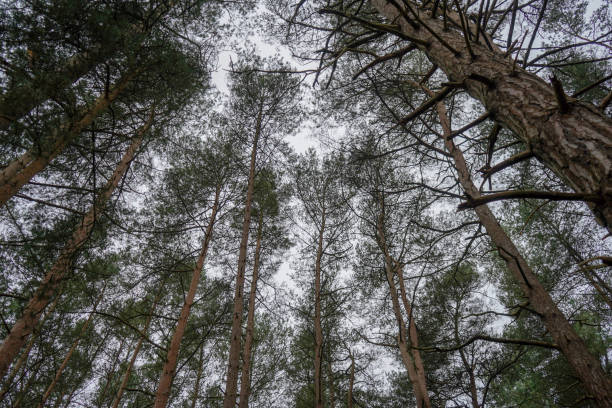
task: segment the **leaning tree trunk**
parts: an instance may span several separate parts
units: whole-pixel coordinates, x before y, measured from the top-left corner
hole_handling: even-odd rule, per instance
[[[257,286],[260,259],[263,223],[263,211],[260,209],[256,242],[252,277],[249,298],[246,332],[243,354],[243,360],[240,389],[239,408],[248,408],[248,401],[250,393],[251,381],[251,355],[254,332],[254,326],[256,302]]]
[[[68,364],[74,352],[87,330],[92,321],[97,308],[104,295],[104,288],[95,303],[93,309],[90,313],[88,318],[82,327],[77,337],[73,342],[62,363],[58,369],[52,381],[47,388],[40,401],[37,408],[42,408],[53,391],[56,385]]]
[[[567,98],[569,102],[565,104],[552,87],[539,77],[520,68],[493,44],[490,50],[486,45],[470,41],[472,57],[461,30],[450,25],[446,31],[442,19],[431,17],[431,12],[418,8],[414,2],[406,2],[419,16],[420,22],[416,22],[408,9],[400,10],[391,3],[399,4],[403,2],[383,0],[370,0],[371,4],[387,19],[398,23],[403,34],[416,40],[415,45],[426,54],[431,61],[441,69],[451,81],[464,87],[470,95],[481,102],[494,120],[516,133],[538,159],[578,193],[585,195],[598,220],[612,231],[612,120],[594,106]],[[402,15],[411,16],[413,26]]]
[[[155,399],[154,408],[165,408],[167,404],[170,395],[172,382],[175,374],[180,346],[183,338],[190,312],[200,280],[201,274],[211,240],[216,217],[219,205],[219,200],[221,187],[219,184],[216,189],[212,211],[201,250],[196,265],[194,269],[190,286],[181,311],[179,319],[172,338],[166,359],[159,382]]]
[[[120,402],[129,380],[131,376],[131,373],[143,343],[146,337],[154,313],[158,303],[161,298],[165,284],[162,284],[160,289],[154,300],[149,313],[145,322],[144,327],[141,333],[137,344],[133,352],[120,385],[116,393],[112,403],[112,408],[118,408]]]
[[[323,408],[322,393],[322,357],[323,337],[321,319],[321,265],[323,253],[323,248],[324,232],[326,224],[326,215],[325,208],[323,208],[319,233],[316,259],[315,264],[315,281],[314,288],[315,292],[314,331],[315,338],[314,351],[314,382],[315,408]]]
[[[8,368],[40,319],[41,315],[56,292],[58,287],[70,270],[72,263],[78,252],[88,239],[96,221],[100,216],[114,191],[127,171],[131,162],[134,158],[145,134],[153,121],[154,114],[153,109],[146,124],[141,127],[97,199],[95,203],[85,215],[61,252],[59,257],[43,279],[38,288],[30,299],[21,316],[13,326],[0,347],[0,378],[4,376]]]
[[[83,129],[90,125],[94,120],[98,116],[109,107],[114,100],[124,91],[127,86],[138,74],[139,70],[132,70],[122,78],[108,93],[104,92],[74,120],[64,122],[49,135],[45,137],[37,144],[19,157],[10,162],[0,173],[0,208],[38,173],[44,169],[47,165],[67,147],[70,142],[80,135]]]
[[[377,230],[376,233],[379,246],[383,254],[385,261],[385,271],[392,302],[392,306],[398,327],[398,335],[397,342],[401,357],[413,387],[413,390],[418,408],[430,408],[431,405],[426,385],[424,368],[419,353],[417,361],[413,352],[418,353],[418,350],[412,350],[412,345],[419,347],[416,343],[416,326],[411,315],[411,333],[407,336],[412,340],[406,340],[407,328],[401,310],[400,302],[396,285],[394,279],[394,275],[401,273],[396,270],[400,267],[394,261],[389,253],[384,230],[384,200],[380,192],[380,202],[381,210],[376,225]],[[411,310],[406,313],[411,314]]]
[[[228,362],[228,367],[225,392],[223,406],[225,408],[234,408],[238,397],[237,392],[238,375],[239,371],[243,305],[245,273],[246,266],[247,250],[251,217],[251,205],[253,197],[257,151],[262,124],[263,110],[263,100],[260,104],[256,124],[251,154],[243,223],[243,227],[239,252],[235,291],[234,298],[234,304]]]
[[[510,238],[499,224],[487,205],[480,205],[475,208],[475,212],[490,238],[497,248],[500,256],[505,262],[506,266],[517,282],[533,308],[542,320],[548,332],[566,358],[587,391],[600,407],[612,408],[612,381],[606,374],[597,358],[589,352],[585,343],[578,335],[537,278]],[[460,183],[466,194],[474,199],[480,197],[480,192],[471,179],[470,173],[461,150],[452,142],[450,121],[444,105],[441,101],[437,106],[437,110],[443,130],[445,147],[453,157],[455,167],[458,173]]]

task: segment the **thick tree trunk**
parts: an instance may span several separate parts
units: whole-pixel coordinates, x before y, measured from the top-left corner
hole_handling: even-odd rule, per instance
[[[183,338],[190,312],[200,280],[201,274],[211,240],[219,203],[221,186],[217,186],[212,211],[201,250],[195,267],[193,273],[191,282],[188,293],[181,311],[179,319],[172,338],[166,359],[158,385],[154,406],[156,408],[165,408],[167,404],[170,395],[172,382],[175,374],[180,346]]]
[[[68,364],[75,350],[88,328],[93,319],[94,315],[99,304],[103,298],[104,294],[104,288],[100,295],[97,299],[94,305],[93,309],[90,313],[88,318],[82,327],[77,337],[73,342],[62,363],[58,369],[52,381],[47,388],[40,401],[37,408],[42,408],[53,391],[56,385]]]
[[[418,30],[412,27],[389,0],[371,0],[371,4],[388,20],[398,22],[404,34],[418,39],[430,45],[416,44],[433,63],[442,69],[450,81],[462,83],[470,95],[482,103],[492,118],[518,135],[545,166],[549,168],[578,193],[598,196],[600,201],[590,204],[598,220],[608,228],[612,230],[612,120],[592,105],[571,100],[567,111],[561,107],[553,88],[542,79],[518,67],[495,46],[491,50],[483,44],[472,43],[471,47],[476,57],[471,59],[462,31],[454,26],[445,32],[443,21],[420,9],[419,18],[435,33],[460,54],[456,55],[439,41],[430,31],[422,26]],[[418,9],[413,2],[412,8]]]
[[[381,209],[377,222],[377,235],[379,246],[385,258],[385,268],[386,276],[390,292],[394,314],[398,325],[398,336],[397,341],[403,363],[408,373],[409,378],[412,384],[415,397],[418,408],[430,408],[431,406],[426,384],[424,367],[418,350],[413,350],[412,347],[418,347],[416,325],[412,316],[412,310],[407,300],[403,286],[403,273],[400,266],[391,256],[388,249],[384,228],[384,219],[385,215],[384,206],[384,199],[381,192],[379,201]],[[405,322],[402,314],[398,292],[394,279],[394,275],[398,276],[400,285],[402,288],[404,304],[407,313],[410,319],[409,331],[407,331]],[[406,335],[408,332],[408,340]]]
[[[49,135],[19,157],[10,162],[0,173],[0,208],[38,173],[44,169],[48,164],[66,148],[70,142],[80,135],[83,129],[90,125],[94,119],[109,107],[125,89],[130,82],[137,76],[139,70],[132,70],[122,78],[110,91],[99,96],[93,104],[85,109],[75,120],[63,123]]]
[[[247,323],[245,340],[243,352],[243,361],[241,377],[240,391],[239,408],[248,408],[248,401],[250,393],[251,381],[251,353],[254,331],[254,325],[256,302],[257,286],[261,247],[263,224],[263,212],[261,208],[258,220],[258,225],[255,251],[252,277],[249,298]]]
[[[584,342],[577,334],[559,309],[504,230],[499,224],[487,205],[482,205],[475,208],[475,212],[490,238],[497,248],[500,256],[528,299],[532,308],[539,314],[548,332],[566,358],[585,388],[600,407],[612,408],[612,381],[603,370],[599,361],[588,350]],[[460,183],[467,195],[476,198],[481,195],[472,181],[470,173],[461,150],[452,142],[450,122],[444,104],[438,102],[437,109],[443,130],[445,146],[454,159],[454,163],[458,173]]]
[[[154,313],[158,303],[162,296],[164,285],[162,284],[160,289],[153,302],[152,306],[137,344],[133,352],[125,372],[123,378],[112,403],[112,408],[118,408],[120,402],[131,375],[131,373],[139,353],[146,336]]]
[[[60,254],[59,258],[47,273],[25,308],[21,317],[15,323],[0,347],[0,378],[4,376],[12,362],[40,319],[41,315],[57,291],[58,287],[69,271],[75,257],[80,249],[88,239],[96,221],[99,217],[109,200],[112,194],[125,174],[153,120],[153,109],[151,115],[145,125],[141,128],[117,166],[113,174],[98,197],[94,206],[87,212]]]
[[[323,338],[321,318],[321,265],[323,253],[323,248],[324,232],[326,224],[326,213],[324,208],[322,212],[319,234],[317,252],[315,264],[315,277],[314,294],[315,302],[314,325],[315,342],[314,349],[314,376],[315,408],[323,408],[322,391],[322,381],[321,377],[322,365],[322,354]]]
[[[223,406],[225,408],[234,408],[236,403],[237,396],[237,387],[239,370],[242,329],[243,297],[248,242],[251,217],[251,205],[253,196],[258,143],[261,131],[263,112],[263,103],[260,103],[250,160],[249,174],[245,204],[245,208],[242,233],[239,253],[234,300],[234,304],[228,363],[228,367],[225,392]]]

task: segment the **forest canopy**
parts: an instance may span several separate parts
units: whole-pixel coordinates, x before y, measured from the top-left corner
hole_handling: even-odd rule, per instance
[[[537,0],[0,0],[0,407],[131,407],[460,408],[612,407],[612,5],[609,1]]]

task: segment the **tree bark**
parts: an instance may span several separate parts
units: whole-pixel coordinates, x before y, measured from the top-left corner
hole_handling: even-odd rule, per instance
[[[70,142],[80,135],[83,129],[90,125],[94,119],[109,107],[125,89],[130,82],[137,76],[139,70],[131,70],[114,86],[110,92],[101,94],[92,105],[83,110],[76,120],[65,122],[37,144],[19,157],[10,162],[0,173],[0,208],[37,174],[41,171],[57,156],[67,147]]]
[[[452,27],[445,31],[443,22],[423,10],[418,10],[415,3],[410,1],[411,7],[417,11],[422,22],[459,53],[456,55],[424,27],[414,28],[402,17],[402,13],[388,0],[370,0],[372,5],[388,20],[398,22],[403,33],[422,42],[417,45],[435,65],[441,68],[450,81],[463,84],[470,95],[481,102],[494,120],[511,130],[527,145],[539,160],[578,193],[588,195],[598,195],[602,200],[591,207],[599,221],[610,230],[612,225],[612,120],[592,105],[570,99],[568,110],[564,112],[553,88],[542,79],[520,68],[493,44],[493,50],[479,43],[470,43],[476,58],[471,58],[462,30]]]
[[[97,308],[102,299],[104,295],[104,288],[100,295],[97,299],[94,305],[93,309],[90,313],[88,318],[82,327],[77,337],[73,342],[62,363],[58,369],[52,381],[47,388],[40,401],[37,408],[42,408],[53,391],[56,385],[68,364],[74,352],[80,341],[86,332],[89,326],[92,321]]]
[[[199,364],[196,379],[194,386],[194,394],[192,400],[191,408],[196,408],[197,404],[197,401],[199,397],[199,390],[200,382],[202,375],[204,360],[204,344],[203,342],[200,348],[199,359]]]
[[[141,127],[111,177],[98,197],[94,206],[86,213],[81,222],[73,233],[71,238],[66,244],[55,263],[46,274],[38,288],[30,299],[21,316],[15,323],[0,347],[0,378],[4,376],[12,362],[40,319],[41,315],[57,291],[58,287],[69,271],[78,252],[88,239],[96,221],[107,204],[112,194],[127,171],[131,162],[134,158],[145,134],[153,121],[154,114],[153,109],[147,123]]]
[[[256,302],[257,286],[261,249],[263,225],[263,210],[260,209],[257,234],[252,277],[248,308],[248,312],[245,341],[243,353],[243,361],[241,377],[240,391],[239,408],[248,408],[248,401],[250,393],[251,381],[251,352],[253,340]]]
[[[148,315],[141,335],[137,344],[124,374],[123,378],[112,403],[112,408],[118,408],[121,399],[129,381],[131,374],[133,368],[141,348],[146,336],[154,313],[158,303],[162,296],[164,285],[163,283],[153,302],[149,315]]]
[[[347,393],[347,408],[353,408],[353,391],[355,375],[355,362],[354,357],[350,351],[349,349],[349,354],[351,361],[350,372],[349,381],[349,385]]]
[[[490,238],[497,248],[500,256],[517,282],[533,308],[539,315],[552,338],[566,358],[585,388],[600,407],[612,407],[612,382],[602,368],[599,361],[588,350],[585,344],[572,327],[559,309],[504,230],[486,204],[474,209],[480,221],[485,228]],[[450,137],[451,133],[450,122],[443,103],[437,103],[437,110],[443,130],[444,140],[446,148],[452,156],[458,173],[460,183],[468,196],[479,197],[480,193],[472,181],[470,173],[461,150],[456,146]]]
[[[237,391],[238,374],[239,372],[242,318],[243,308],[243,297],[247,251],[250,224],[251,220],[251,205],[253,197],[257,149],[262,125],[263,109],[263,101],[259,107],[250,161],[249,174],[245,204],[245,208],[242,233],[239,253],[235,292],[229,355],[228,367],[225,392],[223,404],[223,408],[234,408],[238,396]]]
[[[324,232],[326,224],[326,215],[325,208],[323,208],[319,233],[317,252],[315,264],[315,283],[314,287],[315,293],[314,334],[315,334],[314,357],[314,378],[315,408],[323,408],[322,391],[322,381],[321,377],[322,365],[322,355],[323,337],[321,319],[321,264],[323,253],[323,248]]]
[[[195,267],[193,273],[189,290],[181,311],[179,319],[172,338],[166,359],[158,385],[154,406],[156,408],[165,408],[168,402],[170,395],[172,383],[175,374],[180,346],[183,338],[190,312],[200,280],[201,274],[213,233],[213,229],[219,205],[220,193],[221,187],[219,184],[216,189],[212,211],[201,250]]]
[[[417,339],[416,326],[411,315],[411,308],[406,310],[410,318],[410,332],[408,335],[409,339],[406,339],[407,330],[403,315],[402,314],[398,292],[394,279],[394,275],[402,273],[397,270],[402,268],[394,261],[389,252],[384,229],[384,220],[385,216],[384,203],[384,199],[381,192],[379,196],[379,201],[381,209],[376,223],[378,243],[385,259],[385,272],[390,291],[392,306],[398,327],[398,336],[397,341],[403,363],[408,373],[409,378],[412,384],[417,406],[419,408],[431,408],[430,401],[426,384],[424,367],[418,350],[413,350],[412,346],[418,347]],[[415,355],[418,356],[418,362]]]
[[[16,376],[25,362],[26,362],[37,337],[35,332],[31,337],[26,348],[22,353],[17,361],[13,367],[6,380],[4,386],[0,392],[0,403],[9,391],[11,387]],[[49,307],[46,314],[42,319],[37,326],[38,327],[37,332],[39,332],[43,326],[48,317],[52,315],[58,300],[60,298],[60,294],[58,293],[53,302]]]

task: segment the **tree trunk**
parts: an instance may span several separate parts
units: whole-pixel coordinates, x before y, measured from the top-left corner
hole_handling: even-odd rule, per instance
[[[409,378],[412,384],[415,397],[418,408],[430,408],[431,406],[426,385],[424,367],[418,350],[413,350],[411,346],[418,347],[416,328],[412,314],[412,310],[405,299],[406,312],[409,316],[410,320],[410,332],[407,331],[405,322],[402,313],[397,288],[393,276],[402,274],[401,267],[391,256],[388,249],[384,227],[385,210],[384,209],[384,199],[382,193],[379,193],[380,213],[376,224],[377,228],[377,235],[379,246],[385,258],[385,269],[387,281],[389,286],[393,310],[398,326],[398,336],[397,341],[403,363],[408,373]],[[399,284],[403,286],[403,276]],[[415,353],[418,358],[418,362],[415,357]],[[405,338],[408,333],[408,340]]]
[[[59,258],[47,273],[40,285],[28,303],[21,316],[15,323],[0,347],[0,378],[4,376],[10,365],[38,322],[41,315],[51,299],[56,293],[58,287],[70,269],[73,261],[79,250],[87,240],[94,226],[95,222],[108,202],[113,192],[126,172],[131,162],[134,158],[146,132],[152,123],[154,114],[153,109],[147,123],[141,128],[117,166],[113,174],[98,197],[94,206],[87,212],[60,254]]]
[[[25,350],[24,350],[9,374],[5,382],[4,386],[0,392],[0,402],[2,401],[8,392],[9,392],[15,378],[18,373],[27,360],[33,346],[37,337],[35,332],[31,337]],[[58,299],[60,298],[60,294],[58,293],[53,302],[49,307],[46,314],[42,319],[37,326],[37,331],[39,332],[43,326],[48,317],[52,315],[55,308],[57,304]]]
[[[490,238],[497,248],[500,256],[517,282],[533,308],[540,316],[548,332],[566,358],[585,388],[596,401],[600,407],[612,407],[612,382],[602,368],[599,361],[588,350],[584,342],[577,334],[559,309],[504,230],[498,223],[487,205],[482,205],[475,208],[475,212]],[[476,198],[481,194],[471,180],[470,173],[461,150],[457,148],[452,140],[450,122],[443,103],[437,103],[437,110],[443,130],[445,146],[454,159],[454,164],[459,176],[459,180],[464,190],[468,196]]]
[[[101,408],[104,404],[104,400],[106,396],[107,392],[112,380],[113,374],[115,373],[117,365],[120,361],[121,355],[125,346],[126,340],[127,339],[123,338],[120,343],[120,345],[114,358],[111,366],[106,376],[106,381],[104,386],[98,397],[98,407]],[[128,344],[128,349],[130,346]]]
[[[314,349],[314,381],[315,403],[315,408],[323,408],[322,393],[321,375],[322,367],[322,353],[323,337],[321,319],[321,264],[323,253],[323,248],[324,232],[326,224],[326,215],[325,208],[323,208],[319,233],[317,252],[315,264],[315,302],[314,325],[315,342]]]
[[[251,351],[253,340],[254,325],[256,301],[257,286],[261,247],[263,224],[263,212],[261,208],[258,220],[258,225],[256,246],[254,258],[253,271],[250,291],[245,341],[243,353],[243,361],[241,377],[240,391],[239,408],[248,408],[248,401],[250,393],[251,381],[250,375],[251,373]]]
[[[200,280],[201,274],[211,240],[215,221],[219,204],[221,186],[218,185],[215,192],[215,196],[209,223],[205,235],[203,243],[196,265],[194,269],[190,286],[188,293],[181,311],[179,319],[172,338],[166,359],[158,385],[154,406],[156,408],[165,408],[169,398],[177,364],[179,351],[191,309]]]
[[[263,107],[263,101],[259,108],[250,160],[249,174],[245,204],[245,208],[237,271],[231,334],[228,367],[225,392],[223,406],[225,408],[234,408],[237,397],[237,387],[240,357],[240,349],[242,333],[243,296],[248,242],[251,217],[251,205],[253,197],[257,149],[262,125]]]
[[[153,315],[158,303],[162,296],[164,285],[163,282],[154,300],[149,314],[146,319],[144,327],[127,367],[121,383],[112,402],[112,408],[118,408],[120,402],[123,394],[126,388],[131,375],[131,373],[139,353],[148,331]]]
[[[100,95],[93,104],[82,111],[76,120],[65,122],[46,137],[19,157],[10,162],[0,173],[0,208],[38,173],[44,169],[50,162],[63,151],[70,142],[80,135],[81,131],[92,123],[94,119],[107,109],[114,100],[124,91],[127,86],[138,74],[139,70],[131,70],[107,93]]]
[[[349,381],[349,385],[347,393],[347,408],[353,408],[353,390],[355,375],[355,363],[354,356],[350,352],[349,350],[349,354],[351,361],[350,372]]]
[[[90,313],[88,318],[82,327],[77,337],[74,341],[64,359],[62,363],[58,369],[51,383],[50,383],[42,397],[42,398],[37,407],[42,408],[53,391],[56,385],[68,364],[74,352],[80,341],[85,334],[89,326],[92,321],[97,308],[102,299],[104,295],[104,288],[95,303],[93,309]]]
[[[331,364],[331,363],[328,359],[327,366],[328,378],[329,400],[329,408],[335,408],[335,394],[334,379],[333,372]]]
[[[204,360],[204,342],[203,342],[200,348],[199,359],[199,363],[197,375],[196,380],[194,386],[194,394],[192,400],[191,408],[196,408],[199,395],[199,390],[200,382],[202,375]]]
[[[612,226],[612,136],[612,120],[594,106],[586,103],[570,100],[567,111],[561,107],[553,88],[542,79],[518,67],[494,45],[492,51],[484,45],[472,42],[471,47],[476,57],[471,59],[462,31],[453,27],[445,31],[443,22],[424,10],[418,10],[420,20],[460,54],[456,55],[424,28],[415,29],[403,18],[399,10],[386,0],[370,0],[372,5],[387,19],[399,23],[402,32],[406,35],[420,40],[430,45],[416,44],[434,64],[442,69],[450,81],[463,84],[470,95],[481,102],[494,120],[516,133],[539,160],[578,193],[599,196],[599,201],[590,205],[599,221],[610,230]],[[413,10],[417,8],[415,2],[411,2]]]

